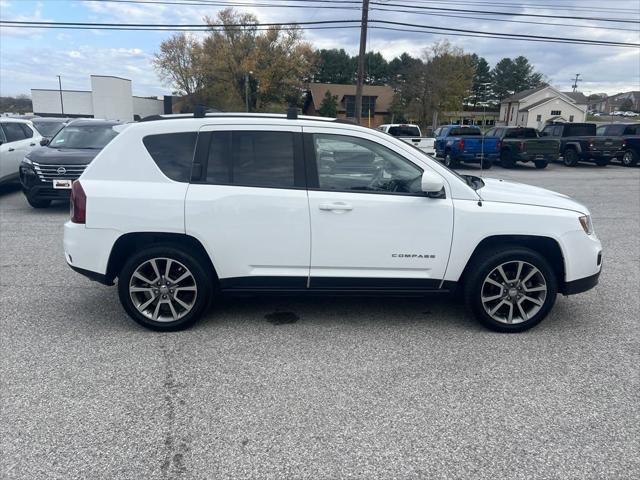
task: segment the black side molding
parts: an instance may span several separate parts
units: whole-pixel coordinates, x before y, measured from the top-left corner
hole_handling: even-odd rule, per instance
[[[582,293],[589,290],[593,288],[598,284],[599,280],[600,272],[599,272],[594,275],[576,280],[570,282],[566,282],[560,292],[565,295],[570,295]]]

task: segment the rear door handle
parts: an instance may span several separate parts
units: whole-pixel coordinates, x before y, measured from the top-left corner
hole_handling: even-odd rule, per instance
[[[349,204],[342,202],[336,202],[334,203],[325,203],[319,204],[319,209],[325,211],[350,211],[354,208]]]
[[[12,147],[8,149],[8,152],[12,152],[15,151],[15,148]]]
[[[34,146],[37,144],[35,143],[30,143],[30,146]]]

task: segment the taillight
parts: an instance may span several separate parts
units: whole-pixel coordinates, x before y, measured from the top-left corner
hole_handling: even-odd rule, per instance
[[[464,139],[461,138],[458,143],[459,150],[460,149],[464,149],[464,145],[465,145]]]
[[[73,181],[70,202],[70,210],[71,222],[79,224],[86,224],[86,195],[79,180]]]

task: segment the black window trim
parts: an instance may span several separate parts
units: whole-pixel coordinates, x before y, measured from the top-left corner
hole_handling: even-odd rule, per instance
[[[305,132],[303,135],[305,159],[305,169],[307,176],[308,191],[317,191],[335,193],[347,193],[354,194],[377,195],[415,197],[419,197],[424,198],[429,196],[425,192],[417,193],[394,192],[355,190],[346,190],[328,189],[320,188],[319,183],[319,176],[318,174],[313,135],[331,135],[356,138],[371,141],[373,141],[368,139],[344,133],[313,133]],[[425,169],[418,165],[402,155],[398,154],[408,162],[424,173]],[[380,145],[386,148],[384,145]]]
[[[236,130],[232,128],[199,131],[196,143],[191,179],[190,183],[195,184],[235,187],[265,188],[269,189],[292,190],[307,190],[302,134],[301,131],[260,128],[256,126],[258,128],[244,128],[240,130]],[[235,132],[284,132],[293,134],[294,164],[294,186],[277,186],[257,185],[233,183],[220,183],[207,180],[208,162],[211,137],[213,133],[218,133],[220,132],[228,132],[229,134],[227,145],[228,150],[227,154],[231,156],[231,151],[232,137]],[[201,168],[200,178],[196,175],[199,168]]]

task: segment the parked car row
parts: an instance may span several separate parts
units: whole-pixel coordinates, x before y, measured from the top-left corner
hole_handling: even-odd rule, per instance
[[[567,166],[572,167],[581,162],[592,162],[599,166],[606,166],[613,160],[619,161],[626,166],[637,166],[640,155],[640,124],[610,124],[598,126],[593,123],[554,123],[548,125],[540,132],[533,128],[521,127],[495,127],[483,134],[478,126],[445,125],[435,130],[435,156],[452,169],[463,163],[481,164],[483,168],[488,169],[498,162],[505,168],[511,168],[518,162],[526,163],[530,162],[540,169],[544,168],[551,162],[561,160]]]

